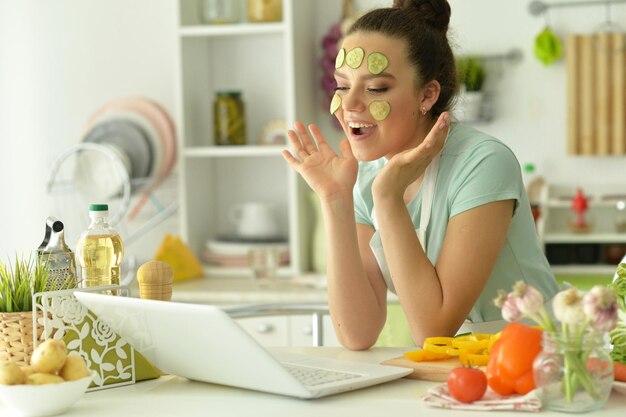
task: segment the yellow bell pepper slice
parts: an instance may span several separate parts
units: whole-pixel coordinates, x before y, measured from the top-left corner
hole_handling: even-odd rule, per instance
[[[452,347],[452,343],[453,337],[430,337],[425,339],[423,345],[423,349],[429,351],[442,354],[448,354],[448,350]]]
[[[438,353],[425,350],[421,349],[422,350],[418,350],[406,352],[405,351],[404,356],[408,359],[417,362],[429,361],[444,360],[450,357],[444,353]]]
[[[461,351],[459,358],[460,363],[465,366],[487,366],[489,359],[489,354],[478,354],[472,353],[465,351]]]

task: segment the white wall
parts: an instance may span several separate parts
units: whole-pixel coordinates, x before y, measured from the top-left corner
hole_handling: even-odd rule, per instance
[[[61,150],[79,141],[82,127],[91,113],[108,100],[126,95],[145,95],[160,102],[174,114],[175,16],[176,1],[169,0],[0,0],[0,196],[0,257],[34,249],[43,237],[45,217],[54,212],[54,205],[46,195],[45,183],[51,163]],[[501,139],[513,148],[521,162],[535,162],[550,181],[585,185],[610,181],[626,181],[626,157],[597,158],[570,157],[565,154],[566,129],[565,72],[563,62],[547,68],[534,59],[532,53],[534,36],[544,27],[544,19],[529,15],[526,0],[450,0],[453,11],[451,26],[459,52],[498,54],[516,47],[523,51],[523,61],[514,65],[506,65],[500,77],[489,82],[496,99],[496,112],[493,122],[479,127]],[[558,9],[550,13],[553,28],[558,34],[593,31],[605,18],[604,7]],[[342,3],[338,0],[318,0],[315,36],[320,39],[331,24],[340,18]],[[164,232],[177,230],[175,222],[170,222],[134,245],[133,251],[145,257],[153,253]],[[339,135],[330,126],[327,110],[320,107],[318,119],[324,131],[336,140]],[[626,28],[626,4],[613,6],[613,18]],[[382,0],[356,0],[357,9],[392,3]],[[320,56],[321,48],[310,53]],[[67,241],[73,248],[76,241]]]
[[[0,165],[0,188],[3,201],[0,206],[0,259],[17,252],[28,252],[37,247],[43,238],[45,218],[53,213],[64,221],[69,235],[68,244],[74,249],[77,236],[85,225],[80,222],[63,218],[68,209],[46,195],[45,183],[53,160],[65,148],[80,141],[82,129],[90,115],[108,100],[129,95],[144,95],[160,102],[173,114],[173,92],[175,32],[175,2],[167,0],[58,0],[0,0],[0,134],[2,158]],[[132,249],[152,254],[161,236],[149,236]],[[81,221],[87,218],[87,205],[73,209],[82,213]]]

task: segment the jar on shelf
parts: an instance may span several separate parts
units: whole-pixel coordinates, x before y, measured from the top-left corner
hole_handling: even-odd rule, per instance
[[[251,22],[273,22],[282,20],[282,0],[248,0],[247,5],[248,20]]]
[[[606,341],[607,333],[587,332],[582,335],[568,336],[544,331],[542,344],[543,349],[534,360],[533,369],[535,383],[544,409],[572,413],[584,413],[602,408],[610,395],[613,384],[613,362]]]
[[[202,22],[210,24],[223,24],[239,22],[240,20],[240,10],[239,1],[227,0],[202,0],[200,10],[200,15]]]
[[[223,91],[216,93],[216,97],[214,103],[214,139],[216,145],[246,145],[245,113],[244,104],[239,91]]]

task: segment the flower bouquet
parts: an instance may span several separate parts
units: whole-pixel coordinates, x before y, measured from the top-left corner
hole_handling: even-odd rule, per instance
[[[552,301],[553,316],[545,309],[543,296],[537,289],[520,281],[514,287],[511,293],[500,291],[494,303],[501,308],[503,318],[508,321],[515,321],[525,318],[534,321],[543,328],[543,349],[535,359],[533,367],[534,381],[544,408],[569,412],[585,412],[601,408],[609,397],[613,382],[613,362],[608,352],[607,335],[617,324],[617,300],[612,290],[601,286],[596,286],[587,292],[583,292],[575,288],[569,288],[558,293]]]

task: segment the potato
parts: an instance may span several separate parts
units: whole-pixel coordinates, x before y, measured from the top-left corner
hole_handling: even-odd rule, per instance
[[[24,382],[25,384],[27,377],[36,372],[34,370],[32,367],[32,366],[22,366],[21,369],[24,375]]]
[[[0,384],[5,385],[12,385],[23,384],[26,378],[21,368],[17,364],[11,363],[7,363],[0,366]]]
[[[58,373],[63,366],[68,354],[64,341],[53,339],[49,339],[38,345],[33,354],[31,360],[31,365],[36,373],[45,373],[54,374]]]
[[[68,381],[72,381],[76,380],[81,379],[88,376],[90,372],[84,360],[81,356],[75,355],[69,355],[66,359],[63,367],[60,371],[59,374],[64,380]]]
[[[46,384],[61,383],[65,381],[60,376],[46,373],[33,373],[26,379],[26,384],[31,385],[42,385]]]

